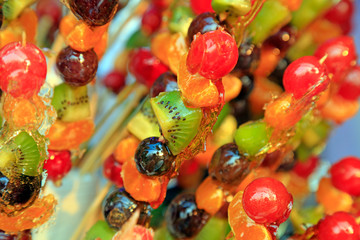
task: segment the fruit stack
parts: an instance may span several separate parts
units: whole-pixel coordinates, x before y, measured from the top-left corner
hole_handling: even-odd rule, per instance
[[[329,175],[321,176],[316,191],[312,193],[308,185],[321,162],[319,156],[332,129],[357,114],[360,80],[355,44],[350,36],[353,5],[352,0],[237,0],[156,0],[142,1],[122,24],[115,26],[110,22],[128,1],[66,0],[62,4],[55,0],[25,1],[1,1],[0,59],[3,125],[1,130],[0,163],[0,227],[5,237],[31,237],[31,230],[46,222],[53,213],[56,201],[52,195],[43,196],[47,181],[51,180],[60,186],[63,179],[73,166],[83,174],[93,174],[102,165],[102,170],[109,183],[96,198],[73,235],[73,239],[141,239],[145,240],[158,239],[298,239],[359,239],[359,178],[360,158],[353,156],[342,159],[329,169]],[[114,70],[99,83],[96,79],[98,65],[107,48],[107,42],[113,43],[131,20],[139,18],[140,27],[129,39],[114,63]],[[116,102],[95,127],[96,107],[105,104],[96,96],[105,85],[116,96]],[[94,146],[85,143],[98,133],[100,128],[106,128],[106,135]],[[120,105],[124,110],[108,128],[105,124]],[[136,79],[136,83],[124,84],[129,75]],[[54,71],[61,81],[52,81]],[[52,45],[51,50],[41,49],[35,45],[43,47]],[[112,36],[108,32],[109,26],[115,30]]]

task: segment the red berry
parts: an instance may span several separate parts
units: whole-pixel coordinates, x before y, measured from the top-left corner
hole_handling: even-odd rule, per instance
[[[329,72],[335,74],[342,73],[347,70],[352,66],[356,65],[356,51],[354,43],[353,38],[348,36],[342,36],[337,38],[329,40],[319,46],[314,55],[316,57],[320,59],[327,55],[326,60],[325,58],[324,64],[326,65]]]
[[[285,221],[288,217],[292,209],[293,199],[291,194],[289,194],[285,186],[279,181],[268,177],[263,178],[259,178],[250,183],[244,190],[243,199],[243,207],[247,215],[257,223],[262,224],[279,224]]]
[[[332,215],[329,215],[319,222],[318,227],[318,240],[358,240],[359,238],[359,227],[356,222],[354,217],[348,213],[344,212],[337,212]]]
[[[39,0],[36,6],[36,12],[39,17],[46,16],[51,18],[53,22],[54,25],[57,25],[60,21],[62,17],[62,11],[60,2],[56,0]]]
[[[172,0],[152,0],[152,2],[151,0],[152,4],[161,10],[162,10],[168,7],[171,1]]]
[[[324,17],[333,23],[341,25],[346,24],[351,21],[354,11],[354,6],[353,1],[349,0],[342,0],[336,4],[328,10]],[[346,34],[348,33],[343,33]]]
[[[346,157],[341,160],[332,166],[330,170],[332,184],[338,189],[347,193],[354,196],[360,196],[360,159],[356,157]]]
[[[168,69],[165,65],[161,63],[159,59],[152,55],[149,49],[142,48],[134,51],[130,57],[129,64],[128,66],[130,71],[140,83],[144,84],[150,88],[155,81],[160,75],[168,70]]]
[[[103,173],[106,178],[108,179],[118,187],[122,187],[123,185],[123,181],[121,175],[122,168],[122,164],[116,161],[113,155],[112,155],[108,157],[104,163]]]
[[[49,158],[45,161],[44,165],[44,169],[46,169],[47,170],[48,178],[49,179],[53,181],[57,181],[62,179],[71,169],[72,165],[71,158],[71,153],[68,151],[58,151],[48,150],[49,154]]]
[[[157,31],[160,27],[162,22],[162,14],[159,8],[158,8],[154,6],[150,6],[143,15],[141,23],[141,28],[142,30],[146,35],[150,35]]]
[[[37,94],[45,81],[47,71],[46,60],[44,55],[41,50],[31,43],[22,44],[21,42],[12,42],[3,47],[0,51],[0,86],[3,91],[9,93],[15,98],[21,96],[28,98],[35,94]]]
[[[283,80],[283,84],[285,89],[287,93],[292,93],[296,99],[302,98],[308,92],[310,98],[318,94],[326,89],[330,82],[330,80],[326,74],[326,71],[324,66],[320,64],[318,59],[312,56],[306,56],[296,60],[289,65],[286,69],[284,73]]]
[[[358,99],[360,95],[360,66],[355,66],[348,71],[340,84],[338,91],[338,94],[342,97],[347,100],[353,101]]]
[[[214,11],[211,5],[212,0],[191,0],[190,2],[192,10],[197,14],[200,14],[206,12],[214,12]]]
[[[306,178],[312,173],[317,166],[318,164],[319,159],[317,156],[313,156],[309,158],[304,162],[297,161],[293,169],[293,170],[297,175],[301,177]]]
[[[109,73],[105,76],[103,80],[103,84],[113,92],[116,94],[118,94],[125,85],[126,75],[123,73],[115,70]]]
[[[238,49],[235,41],[233,37],[225,31],[221,29],[216,30],[208,32],[204,34],[199,34],[195,35],[194,39],[191,44],[187,59],[187,67],[190,73],[194,74],[198,73],[206,78],[215,80],[219,79],[223,77],[232,71],[236,64],[238,59]]]

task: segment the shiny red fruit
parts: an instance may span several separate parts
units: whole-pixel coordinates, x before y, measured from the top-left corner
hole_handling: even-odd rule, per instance
[[[318,240],[358,240],[359,238],[359,227],[355,220],[353,216],[348,213],[344,212],[337,212],[332,215],[329,215],[319,222],[318,227]]]
[[[14,97],[23,97],[28,98],[35,94],[37,94],[45,81],[47,71],[46,60],[44,55],[41,50],[31,43],[22,44],[21,42],[12,42],[3,47],[0,51],[0,86],[3,91],[9,93]]]
[[[360,66],[356,66],[352,68],[345,74],[345,75],[339,86],[338,93],[341,97],[347,100],[353,101],[358,99],[360,96]]]
[[[62,17],[62,13],[61,4],[58,0],[40,0],[36,5],[36,12],[39,17],[41,17],[46,16],[51,18],[53,22],[51,22],[55,25],[57,25],[60,21]]]
[[[338,189],[347,193],[353,196],[360,196],[360,159],[356,157],[346,157],[341,160],[332,166],[330,170],[332,184]]]
[[[324,17],[333,23],[337,24],[341,26],[346,25],[351,23],[353,14],[354,12],[354,5],[352,0],[342,0],[336,4],[328,10]],[[349,30],[343,28],[344,34],[348,34]]]
[[[102,81],[105,87],[106,87],[116,94],[118,94],[125,85],[126,75],[123,73],[115,70],[107,74]]]
[[[279,224],[283,222],[288,218],[292,208],[293,203],[293,199],[292,195],[288,192],[285,186],[279,181],[268,177],[263,178],[259,178],[250,183],[244,190],[243,199],[243,207],[247,215],[257,223],[262,224]]]
[[[323,91],[329,86],[330,80],[326,74],[326,71],[324,66],[320,64],[318,59],[312,56],[306,56],[296,60],[289,65],[286,69],[284,73],[283,80],[283,84],[285,89],[287,93],[292,93],[296,99],[302,98],[306,94],[308,93],[310,98],[316,95]]]
[[[357,56],[356,55],[356,50],[353,38],[348,36],[342,36],[327,41],[318,47],[314,55],[316,58],[320,59],[327,55],[326,59],[325,59],[324,63],[327,67],[329,73],[333,73],[335,75],[342,72],[347,71],[350,67],[355,65]]]
[[[191,44],[187,59],[187,67],[190,73],[194,74],[198,73],[204,77],[210,79],[215,80],[219,79],[223,77],[232,71],[236,64],[238,59],[238,50],[236,42],[232,36],[222,29],[217,30],[208,32],[204,34],[199,34],[195,35],[194,39]]]
[[[121,175],[122,168],[122,164],[116,161],[113,155],[112,155],[108,157],[104,163],[103,172],[104,176],[108,179],[114,184],[118,187],[122,187],[123,185],[123,181]]]
[[[149,87],[150,88],[155,81],[160,75],[168,70],[167,66],[161,63],[159,59],[152,55],[150,50],[143,48],[136,50],[131,54],[128,67],[130,72],[134,75],[137,81]]]
[[[200,14],[206,12],[214,12],[214,11],[211,5],[212,0],[191,0],[190,2],[192,10],[197,14]]]
[[[160,9],[154,6],[150,6],[143,15],[142,17],[141,24],[141,28],[143,32],[147,35],[150,35],[157,31],[160,27],[162,22],[162,13]]]
[[[293,169],[293,170],[297,175],[301,177],[306,178],[313,172],[318,165],[319,158],[316,156],[312,156],[309,158],[304,162],[297,161]]]
[[[151,3],[155,6],[161,10],[162,10],[168,7],[171,2],[171,0],[152,0]]]
[[[48,150],[49,154],[49,158],[45,161],[44,165],[44,169],[46,169],[47,170],[48,178],[49,179],[53,181],[57,181],[62,179],[70,171],[72,166],[71,157],[71,153],[68,151],[58,151]]]

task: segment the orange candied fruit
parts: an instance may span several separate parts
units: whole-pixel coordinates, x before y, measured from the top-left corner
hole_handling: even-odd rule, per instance
[[[171,34],[170,33],[166,31],[167,32],[162,32],[157,34],[152,38],[151,43],[151,53],[156,57],[163,63],[168,66],[169,66],[168,54],[168,50],[170,46],[171,36]]]
[[[11,232],[16,233],[27,229],[31,229],[39,226],[47,222],[52,215],[55,207],[57,203],[55,197],[51,194],[42,198],[38,198],[31,206],[24,210],[13,216],[9,216],[4,213],[0,213],[0,229],[6,232]]]
[[[333,120],[335,123],[340,124],[349,119],[355,116],[359,109],[359,104],[357,100],[353,101],[349,101],[344,99],[340,96],[336,95],[334,95],[330,97],[330,98],[324,106],[320,109],[322,117],[326,119]]]
[[[298,10],[301,5],[302,1],[303,0],[280,0],[281,3],[285,6],[291,11],[295,11]]]
[[[310,25],[307,29],[307,31],[311,33],[315,44],[321,44],[330,39],[338,37],[342,35],[342,30],[340,26],[340,25],[332,23],[326,19],[322,18],[320,18],[311,23]]]
[[[178,75],[180,61],[182,56],[185,54],[188,48],[186,41],[184,37],[181,33],[176,33],[171,36],[168,48],[167,55],[168,60],[170,69],[174,74]]]
[[[247,215],[244,210],[242,202],[243,192],[239,191],[234,197],[229,206],[228,211],[228,217],[230,226],[234,235],[236,239],[257,240],[261,239],[262,240],[271,240],[273,239],[271,234],[265,226],[256,223],[251,219]]]
[[[70,14],[69,14],[65,16],[61,19],[60,26],[59,25],[60,32],[61,34],[64,38],[70,34],[70,33],[75,27],[78,21],[74,15]]]
[[[259,65],[258,66],[254,73],[255,76],[264,77],[266,77],[271,74],[276,67],[280,59],[281,59],[280,52],[277,48],[268,47],[264,47],[261,49]]]
[[[95,126],[93,120],[89,119],[73,122],[64,122],[57,120],[51,127],[49,132],[46,136],[50,139],[49,149],[56,150],[66,150],[75,149],[79,148],[80,144],[81,144],[90,139],[94,131]]]
[[[353,200],[351,196],[348,194],[337,189],[332,185],[331,180],[330,178],[322,178],[320,181],[318,189],[316,193],[316,198],[319,203],[320,204],[324,207],[326,215],[327,214],[332,214],[339,211],[349,212],[350,211],[353,204]]]
[[[193,75],[188,72],[186,64],[187,54],[184,54],[181,59],[180,64],[178,78],[178,85],[187,103],[194,107],[211,107],[216,105],[220,102],[219,92],[216,86],[212,81],[201,76],[199,74]]]
[[[122,168],[121,175],[124,183],[124,187],[131,196],[138,201],[142,201],[150,203],[155,202],[161,197],[162,189],[162,183],[160,178],[151,178],[140,174],[136,167],[135,162],[132,158],[124,163]]]
[[[197,205],[199,209],[202,209],[212,215],[216,214],[222,206],[224,202],[224,195],[223,191],[216,182],[211,177],[207,177],[200,185],[197,189],[195,194],[196,200]]]
[[[117,161],[121,163],[123,163],[132,158],[135,154],[136,149],[140,142],[139,141],[137,138],[131,135],[121,140],[117,146],[114,152],[114,156]]]
[[[18,128],[24,127],[36,129],[40,127],[45,116],[46,107],[40,96],[36,95],[32,96],[30,99],[18,98],[14,98],[9,94],[7,94],[4,99],[3,104],[3,110],[4,118],[7,120],[11,127]]]
[[[225,102],[228,102],[238,96],[242,88],[242,84],[241,80],[237,77],[231,74],[228,74],[222,78],[225,94],[224,98]]]
[[[293,98],[292,94],[283,94],[278,98],[269,103],[266,107],[265,114],[265,122],[272,127],[279,129],[288,129],[294,126],[302,117],[302,107],[298,104],[294,102],[297,101]]]

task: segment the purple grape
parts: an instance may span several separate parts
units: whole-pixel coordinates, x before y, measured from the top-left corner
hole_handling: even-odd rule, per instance
[[[243,74],[248,74],[253,72],[258,66],[260,58],[260,48],[253,44],[248,41],[244,41],[240,46],[238,50],[239,56],[237,63],[233,71],[233,72]]]
[[[168,92],[176,90],[178,90],[177,79],[176,75],[170,72],[165,72],[159,76],[153,84],[150,90],[150,92],[149,94],[151,98],[158,96],[160,92]]]
[[[286,52],[289,48],[290,46],[294,44],[295,41],[296,29],[290,26],[291,25],[287,25],[283,27],[277,32],[277,33],[269,37],[264,43],[265,45],[269,45],[273,47],[277,48],[281,51],[279,52]]]
[[[101,26],[106,24],[111,21],[115,14],[117,10],[119,4],[118,0],[69,0],[68,2],[71,10],[76,16],[90,26]]]
[[[68,85],[75,86],[83,86],[87,84],[93,80],[96,75],[98,64],[98,59],[96,54],[93,49],[89,50],[85,52],[80,52],[75,50],[70,47],[65,48],[58,54],[56,64],[58,70],[61,76]]]
[[[220,24],[215,13],[206,12],[197,16],[191,23],[188,30],[188,39],[190,43],[193,41],[193,37],[198,33],[204,34],[204,33],[217,30],[220,26]]]

